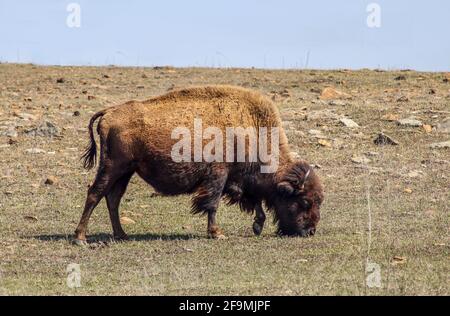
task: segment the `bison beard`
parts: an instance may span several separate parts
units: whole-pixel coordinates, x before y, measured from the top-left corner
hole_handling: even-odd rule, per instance
[[[205,86],[176,91],[141,102],[133,101],[98,112],[91,119],[89,125],[90,144],[83,155],[85,169],[95,166],[97,150],[93,129],[94,122],[100,118],[97,129],[100,139],[100,156],[97,174],[88,192],[83,213],[75,233],[76,244],[85,244],[87,225],[93,210],[105,196],[115,238],[120,240],[128,238],[119,221],[119,204],[132,176],[135,172],[158,192],[164,195],[193,194],[192,213],[208,214],[207,232],[209,237],[219,239],[224,237],[216,222],[215,216],[220,200],[224,197],[229,204],[238,204],[242,210],[255,214],[253,226],[254,233],[259,235],[262,231],[266,217],[263,208],[263,203],[272,211],[280,235],[295,235],[306,236],[314,234],[320,215],[319,209],[323,199],[322,188],[317,176],[306,162],[292,160],[287,139],[282,129],[278,111],[271,101],[256,92],[235,87],[223,86]],[[195,118],[201,118],[204,125],[216,127],[223,131],[231,126],[279,128],[279,165],[275,173],[261,173],[262,162],[207,162],[174,162],[170,155],[174,141],[171,137],[171,131],[177,126],[186,126],[192,131]]]

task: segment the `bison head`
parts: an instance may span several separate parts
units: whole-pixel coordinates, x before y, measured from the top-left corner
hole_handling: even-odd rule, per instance
[[[323,200],[323,196],[322,187],[318,178],[311,167],[307,163],[301,162],[295,162],[290,165],[279,172],[276,183],[275,196],[270,207],[274,209],[275,220],[278,224],[278,233],[281,235],[306,237],[314,234],[320,218],[320,206]]]

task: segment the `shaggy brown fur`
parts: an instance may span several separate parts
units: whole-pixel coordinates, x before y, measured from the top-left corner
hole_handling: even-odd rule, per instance
[[[196,213],[208,213],[208,236],[215,238],[224,237],[215,221],[215,213],[221,197],[225,197],[230,204],[239,204],[242,209],[250,212],[257,211],[253,227],[255,234],[260,234],[264,225],[265,215],[262,206],[263,202],[274,211],[275,221],[279,223],[279,234],[308,236],[314,234],[319,217],[319,207],[323,199],[321,185],[313,170],[305,162],[295,161],[291,158],[286,136],[282,128],[278,111],[271,101],[256,92],[231,86],[208,86],[190,88],[176,91],[141,102],[132,101],[100,111],[92,117],[89,124],[90,144],[83,156],[85,168],[92,168],[96,161],[96,146],[93,130],[94,122],[100,117],[97,130],[100,137],[100,163],[95,181],[89,189],[84,211],[76,232],[76,240],[81,242],[85,241],[88,220],[94,208],[104,196],[106,199],[115,238],[122,239],[127,237],[120,224],[118,210],[120,201],[132,176],[135,172],[159,192],[165,195],[194,194],[192,210]],[[184,126],[193,131],[195,118],[202,118],[203,129],[212,126],[219,128],[225,136],[225,127],[268,127],[276,127],[280,128],[279,157],[279,167],[276,173],[260,173],[261,161],[251,163],[203,162],[189,162],[175,163],[171,157],[172,146],[179,141],[171,138],[172,130],[178,126]]]

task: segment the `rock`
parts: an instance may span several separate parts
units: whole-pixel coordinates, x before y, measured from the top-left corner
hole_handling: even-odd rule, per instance
[[[0,135],[12,138],[17,138],[18,136],[18,134],[16,130],[15,126],[11,125],[4,128],[0,129]]]
[[[406,76],[402,75],[400,75],[396,77],[393,79],[397,81],[406,80]]]
[[[29,148],[31,149],[26,149],[25,152],[29,154],[41,154],[46,153],[46,151],[42,149],[38,148]]]
[[[322,131],[313,129],[312,129],[308,131],[308,134],[314,137],[318,138],[322,138],[323,136]]]
[[[39,221],[38,220],[38,218],[34,216],[33,216],[28,215],[24,216],[24,219],[35,222]]]
[[[65,81],[65,79],[63,78],[58,78],[56,81],[56,83],[64,83]]]
[[[395,101],[400,102],[409,102],[409,98],[405,96],[402,96],[400,97]]]
[[[357,164],[367,164],[371,162],[371,160],[365,156],[363,155],[357,156],[359,155],[353,155],[351,159],[351,161]]]
[[[411,171],[406,175],[410,178],[416,178],[421,176],[421,172],[416,170],[413,170]]]
[[[351,128],[355,128],[359,127],[359,125],[351,119],[347,118],[343,117],[345,118],[341,118],[340,121],[344,126]]]
[[[318,144],[324,147],[332,147],[332,145],[330,141],[323,139],[319,139],[318,142]]]
[[[432,131],[432,126],[427,124],[424,124],[422,127],[425,132],[427,133],[431,133]]]
[[[450,133],[450,117],[449,117],[445,119],[440,123],[438,123],[436,127],[436,131],[440,133]]]
[[[328,104],[328,105],[333,106],[346,106],[350,104],[348,103],[343,101],[337,100],[331,100],[333,101],[329,101]]]
[[[37,120],[37,116],[29,113],[19,112],[14,112],[13,115],[14,116],[19,118],[23,120],[32,121],[33,121]]]
[[[346,99],[351,98],[351,95],[348,94],[330,87],[326,87],[328,88],[323,89],[320,96],[319,95],[319,99],[323,100],[340,99]]]
[[[374,139],[373,143],[380,146],[387,145],[399,145],[398,141],[397,141],[391,137],[383,133],[381,133]]]
[[[340,118],[341,117],[332,111],[333,110],[328,109],[324,109],[326,110],[322,110],[312,111],[307,114],[306,119],[309,121],[323,120],[327,119],[331,119],[336,120]]]
[[[56,177],[52,176],[48,176],[44,183],[44,184],[49,185],[53,185],[57,183],[58,181],[58,179]]]
[[[407,258],[398,256],[394,256],[392,260],[391,264],[395,266],[397,265],[401,265],[406,263],[407,262]]]
[[[110,78],[110,76],[106,74],[105,73],[102,77],[106,79]]]
[[[444,142],[434,143],[429,146],[432,149],[449,149],[450,147],[450,141],[446,141]]]
[[[395,114],[389,113],[382,116],[383,121],[384,120],[392,122],[393,121],[397,121],[399,120],[399,116]]]
[[[130,218],[125,216],[124,216],[120,218],[120,223],[123,225],[135,224],[136,222]]]
[[[75,116],[76,117],[81,115],[81,114],[78,110],[73,112],[73,116]]]
[[[53,137],[57,137],[60,136],[60,132],[58,127],[56,125],[49,121],[44,121],[41,125],[35,128],[25,131],[25,134],[29,136]]]
[[[422,122],[416,119],[410,118],[406,118],[408,119],[401,119],[397,121],[397,124],[401,126],[410,127],[420,127],[424,124]]]
[[[410,194],[414,191],[410,188],[405,188],[404,191],[406,193]]]
[[[94,100],[95,98],[95,96],[89,95],[88,98],[88,100]]]

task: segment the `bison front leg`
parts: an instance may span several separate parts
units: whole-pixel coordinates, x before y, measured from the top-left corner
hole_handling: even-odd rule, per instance
[[[261,202],[259,202],[255,207],[256,214],[254,220],[253,227],[253,231],[255,235],[259,236],[262,232],[266,218],[266,216],[262,207]]]
[[[193,201],[192,209],[194,213],[205,213],[208,215],[207,232],[209,238],[218,239],[226,239],[226,236],[222,232],[216,222],[216,214],[219,203],[221,199],[227,176],[225,170],[215,170],[208,178],[203,181],[201,186],[196,191]]]

